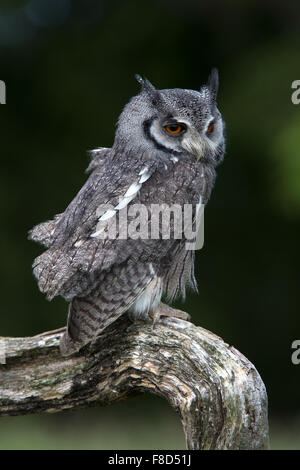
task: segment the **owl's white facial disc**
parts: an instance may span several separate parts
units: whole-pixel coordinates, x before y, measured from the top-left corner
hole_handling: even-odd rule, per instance
[[[219,116],[215,117],[211,115],[209,115],[203,127],[200,131],[197,130],[191,126],[189,126],[187,131],[183,137],[181,143],[182,147],[191,153],[197,156],[198,160],[204,155],[206,151],[216,152],[218,147],[223,141],[223,127],[222,120]]]
[[[152,123],[149,129],[149,132],[151,137],[157,144],[165,149],[172,151],[178,152],[183,150],[178,147],[178,142],[174,139],[172,139],[163,132],[163,128],[159,120],[155,119]]]

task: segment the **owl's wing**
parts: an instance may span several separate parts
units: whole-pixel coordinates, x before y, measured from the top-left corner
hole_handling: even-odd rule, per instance
[[[38,281],[40,290],[46,293],[49,299],[61,294],[65,299],[70,300],[76,296],[87,296],[101,281],[101,276],[109,271],[114,264],[120,264],[129,259],[135,261],[141,258],[143,254],[143,248],[137,249],[136,240],[126,239],[105,239],[90,237],[96,230],[99,217],[98,209],[100,205],[109,204],[115,207],[130,185],[135,182],[137,171],[125,171],[111,164],[94,171],[83,187],[65,211],[59,218],[54,228],[49,249],[36,259],[33,266],[33,271]]]
[[[106,240],[98,240],[90,238],[85,240],[79,248],[75,247],[66,251],[60,248],[51,248],[35,259],[33,266],[33,272],[38,281],[40,291],[46,293],[49,300],[58,295],[62,296],[69,301],[78,296],[85,296],[90,294],[102,281],[110,272],[111,268],[116,265],[121,265],[129,261],[135,262],[142,258],[141,250],[136,250],[136,240]]]
[[[28,239],[39,243],[48,248],[51,246],[53,239],[53,235],[55,231],[57,225],[60,219],[63,214],[57,214],[54,219],[39,224],[29,231],[28,235]]]

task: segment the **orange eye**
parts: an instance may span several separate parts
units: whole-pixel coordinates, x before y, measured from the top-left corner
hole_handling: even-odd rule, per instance
[[[214,130],[214,121],[210,122],[210,123],[206,131],[206,134],[211,134]]]
[[[176,123],[171,123],[173,124],[166,125],[165,128],[168,133],[173,134],[177,134],[181,133],[184,129],[183,125]]]

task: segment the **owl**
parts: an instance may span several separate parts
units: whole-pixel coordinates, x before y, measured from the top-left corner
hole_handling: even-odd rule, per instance
[[[180,207],[190,204],[193,208],[192,216],[194,221],[198,203],[207,204],[215,179],[215,167],[222,161],[225,149],[224,123],[216,102],[218,87],[218,71],[213,69],[206,84],[197,91],[185,89],[157,89],[146,79],[136,77],[141,86],[141,92],[132,98],[124,108],[118,120],[114,142],[111,148],[99,148],[91,152],[91,160],[87,170],[89,177],[79,192],[63,213],[56,215],[52,220],[39,224],[29,232],[29,238],[40,243],[48,249],[34,260],[33,269],[40,291],[47,294],[49,300],[58,295],[62,296],[69,304],[67,327],[59,345],[63,357],[75,353],[101,333],[109,325],[126,312],[132,320],[157,322],[161,316],[179,317],[187,320],[189,315],[168,305],[179,295],[185,296],[187,286],[197,291],[197,286],[194,276],[194,251],[186,249],[186,236],[174,236],[175,217],[170,221],[170,237],[162,236],[161,220],[157,237],[121,237],[119,228],[113,237],[104,236],[106,223],[120,219],[121,210],[132,208],[134,203],[146,209],[146,225],[151,218],[152,206],[168,207],[174,204]],[[99,207],[110,207],[99,216]]]

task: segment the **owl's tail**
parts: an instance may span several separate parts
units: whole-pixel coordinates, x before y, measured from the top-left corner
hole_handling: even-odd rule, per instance
[[[60,343],[60,351],[62,356],[65,357],[73,354],[78,351],[82,348],[82,344],[75,341],[70,337],[68,332],[66,331],[61,338]]]
[[[113,322],[128,308],[128,304],[117,305],[108,310],[108,306],[103,304],[100,299],[78,298],[74,298],[69,307],[67,330],[62,337],[60,343],[60,349],[62,356],[68,356],[76,352],[102,332],[103,330]]]
[[[122,268],[118,267],[118,274],[106,276],[93,294],[83,297],[74,297],[70,304],[68,316],[67,330],[61,340],[60,347],[63,356],[67,356],[77,351],[92,340],[130,308],[135,301],[144,291],[153,278],[154,272],[151,264],[147,265],[140,265],[136,263],[126,263]]]

